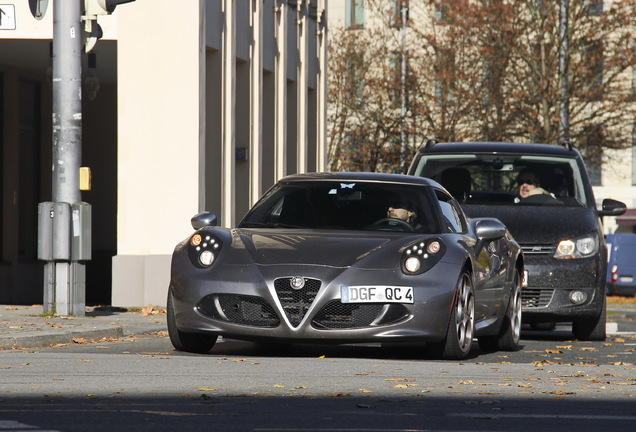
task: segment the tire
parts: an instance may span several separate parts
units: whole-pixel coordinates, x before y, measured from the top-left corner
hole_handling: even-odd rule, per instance
[[[603,297],[602,302],[602,307],[600,315],[596,318],[585,321],[572,322],[572,331],[576,339],[583,341],[604,341],[606,338],[606,298],[604,293],[600,293]]]
[[[169,336],[172,344],[176,350],[194,353],[207,353],[216,343],[218,335],[212,335],[200,333],[188,333],[178,330],[176,323],[172,298],[172,296],[169,292],[167,302],[167,324]]]
[[[471,348],[474,331],[475,303],[474,298],[474,291],[471,278],[469,273],[464,271],[459,278],[456,289],[454,303],[452,309],[446,337],[442,341],[428,344],[429,351],[436,357],[451,360],[461,360],[466,358],[470,352]]]
[[[485,351],[515,351],[519,349],[519,345],[521,329],[521,316],[522,312],[521,291],[521,279],[518,270],[514,270],[511,293],[507,310],[498,335],[482,337],[478,339],[480,348]]]

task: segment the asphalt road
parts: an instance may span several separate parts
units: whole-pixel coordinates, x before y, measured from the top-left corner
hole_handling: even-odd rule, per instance
[[[604,430],[633,432],[636,422],[636,336],[629,334],[612,335],[606,342],[577,342],[565,326],[551,332],[523,331],[522,350],[511,353],[481,353],[475,344],[472,357],[460,363],[429,359],[421,347],[262,345],[230,340],[220,341],[208,355],[175,352],[166,336],[127,337],[114,342],[81,344],[34,350],[0,351],[0,431],[110,431],[114,430],[157,431],[172,430],[241,431],[523,431],[576,429],[580,432]]]

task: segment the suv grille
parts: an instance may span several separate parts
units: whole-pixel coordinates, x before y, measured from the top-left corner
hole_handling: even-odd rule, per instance
[[[547,307],[552,299],[555,289],[550,289],[524,288],[522,291],[522,308],[538,308]]]
[[[280,324],[280,320],[271,306],[263,298],[252,296],[228,294],[223,294],[219,295],[212,295],[204,297],[199,303],[197,308],[200,313],[215,319],[221,319],[229,321],[233,323],[262,327],[275,327]]]
[[[291,287],[291,277],[277,279],[274,282],[274,287],[283,308],[292,326],[297,327],[304,317],[315,298],[321,286],[321,280],[305,278],[305,284],[303,288],[296,290]]]
[[[525,244],[521,246],[522,250],[525,255],[554,255],[555,249],[552,245],[546,244]]]

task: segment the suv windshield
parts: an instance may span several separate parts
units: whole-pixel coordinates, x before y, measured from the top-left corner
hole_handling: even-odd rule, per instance
[[[257,203],[240,224],[241,228],[261,227],[270,228],[294,228],[399,231],[406,232],[439,233],[440,229],[437,216],[426,187],[374,182],[357,182],[312,181],[284,184],[275,186]]]
[[[441,184],[462,203],[471,204],[512,205],[517,203],[529,205],[547,205],[577,207],[585,207],[587,203],[582,179],[574,158],[511,154],[492,154],[427,155],[421,158],[413,175],[432,178]]]

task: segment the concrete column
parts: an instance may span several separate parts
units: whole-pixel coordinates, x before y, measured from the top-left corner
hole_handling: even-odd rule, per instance
[[[308,144],[307,140],[308,102],[308,61],[309,41],[307,33],[308,28],[307,21],[308,6],[306,1],[299,1],[296,6],[297,10],[297,20],[296,24],[297,34],[297,55],[298,61],[296,67],[297,87],[297,173],[303,173],[307,172],[307,152]]]
[[[251,0],[250,10],[251,14],[253,35],[251,46],[251,60],[250,81],[251,89],[250,93],[251,97],[250,109],[251,125],[249,155],[250,174],[249,201],[250,206],[254,204],[260,197],[262,193],[262,168],[263,159],[262,155],[263,143],[263,121],[262,117],[263,97],[263,6],[262,0]]]
[[[318,0],[317,35],[317,39],[318,75],[316,81],[317,107],[316,112],[317,152],[316,159],[317,171],[325,171],[327,167],[327,87],[328,83],[327,79],[328,67],[327,12],[325,0]]]
[[[286,1],[282,0],[277,0],[276,7],[276,32],[277,50],[275,64],[275,83],[276,87],[275,102],[275,180],[277,181],[286,175],[286,157],[287,111],[286,101],[287,75],[287,13]]]
[[[236,27],[235,6],[233,0],[223,0],[224,28],[222,46],[223,65],[222,80],[222,156],[222,198],[221,223],[225,226],[234,226],[235,220],[235,208],[234,204],[235,192],[235,154],[236,144],[235,139],[236,73],[236,44],[235,35]]]

